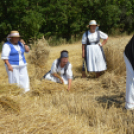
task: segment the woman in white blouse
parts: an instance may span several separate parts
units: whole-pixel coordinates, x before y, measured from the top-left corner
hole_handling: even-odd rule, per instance
[[[106,64],[105,56],[103,52],[102,46],[105,45],[108,39],[108,35],[100,31],[96,31],[97,26],[98,26],[95,20],[91,20],[89,23],[88,28],[89,26],[89,30],[83,34],[82,41],[82,57],[85,58],[87,69],[88,72],[95,72],[96,74],[97,79],[100,75],[100,72],[105,70],[107,69]],[[86,77],[84,66],[83,65],[82,73],[82,77]],[[100,39],[100,38],[104,40],[103,41],[101,44]]]
[[[4,60],[6,69],[8,75],[9,83],[14,84],[12,83],[16,83],[19,86],[25,89],[25,93],[26,92],[30,90],[29,82],[29,79],[27,71],[27,64],[25,59],[24,52],[29,52],[30,49],[29,48],[24,41],[22,39],[20,43],[20,36],[18,31],[11,31],[7,38],[7,42],[3,45],[1,59]]]
[[[68,51],[65,50],[61,52],[61,54],[60,58],[55,60],[52,65],[51,70],[46,74],[45,74],[44,78],[51,81],[59,83],[68,84],[68,90],[70,89],[73,76],[72,69],[72,65],[69,63],[68,58]]]

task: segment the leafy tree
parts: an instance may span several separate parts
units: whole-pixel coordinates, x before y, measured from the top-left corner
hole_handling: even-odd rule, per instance
[[[109,33],[109,34],[116,30],[120,30],[122,32],[126,32],[130,33],[134,31],[134,18],[133,20],[134,12],[134,0],[92,0],[49,0],[0,0],[0,42],[3,41],[11,30],[17,30],[20,32],[24,39],[28,41],[31,37],[36,39],[39,38],[43,35],[47,37],[55,36],[57,39],[61,37],[66,39],[69,41],[71,37],[76,35],[87,30],[86,26],[89,22],[89,20],[94,19],[100,24],[100,29],[105,32]]]

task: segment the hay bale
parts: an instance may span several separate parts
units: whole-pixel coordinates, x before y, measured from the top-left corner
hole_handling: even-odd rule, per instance
[[[104,50],[106,55],[107,65],[108,71],[112,72],[111,71],[115,73],[113,74],[124,76],[125,74],[126,69],[124,60],[123,55],[123,50],[115,47],[110,46],[106,46]]]
[[[115,75],[121,76],[125,76],[126,74],[126,68],[123,55],[125,47],[129,40],[131,38],[129,37],[125,38],[126,39],[122,38],[118,38],[118,39],[113,38],[109,40],[108,44],[107,44],[102,48],[104,48],[104,52],[105,52],[107,64],[107,68],[109,72],[114,72]]]
[[[44,67],[47,62],[47,58],[48,60],[50,50],[48,49],[50,49],[48,44],[46,40],[44,39],[40,39],[42,40],[38,40],[36,43],[35,41],[33,46],[32,44],[32,50],[29,56],[30,63],[36,65],[40,67]]]
[[[36,40],[38,41],[33,43],[35,44],[32,45],[32,50],[29,55],[28,57],[29,63],[35,66],[35,72],[34,77],[38,78],[43,77],[41,76],[45,73],[45,69],[47,61],[49,57],[50,48],[49,45],[45,39],[39,39],[41,40]]]

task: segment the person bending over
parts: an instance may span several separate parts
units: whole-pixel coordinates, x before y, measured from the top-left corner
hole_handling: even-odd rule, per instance
[[[53,63],[50,71],[43,76],[43,78],[44,78],[51,81],[64,84],[68,84],[68,90],[70,90],[72,79],[73,77],[72,66],[68,59],[69,55],[68,57],[68,51],[64,50],[62,52],[61,50],[61,55],[59,59],[56,59]]]

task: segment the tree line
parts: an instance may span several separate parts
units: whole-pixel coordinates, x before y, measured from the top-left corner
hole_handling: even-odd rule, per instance
[[[32,38],[39,38],[44,35],[46,39],[47,38],[54,36],[57,38],[61,37],[69,40],[72,36],[76,36],[77,34],[87,30],[86,26],[89,22],[89,20],[94,19],[100,24],[100,29],[107,33],[114,33],[115,31],[131,33],[134,31],[134,21],[133,17],[134,9],[134,0],[0,0],[0,42],[4,40],[9,32],[12,30],[17,30],[20,32],[24,39],[28,40]]]

